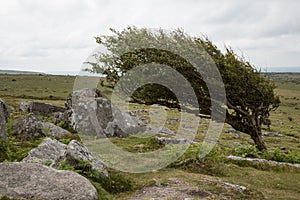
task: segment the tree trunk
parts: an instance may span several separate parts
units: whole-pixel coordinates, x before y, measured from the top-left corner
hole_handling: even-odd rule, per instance
[[[265,150],[267,150],[267,147],[263,139],[261,131],[260,131],[256,129],[255,128],[254,132],[251,133],[251,137],[253,140],[256,146],[260,151]]]

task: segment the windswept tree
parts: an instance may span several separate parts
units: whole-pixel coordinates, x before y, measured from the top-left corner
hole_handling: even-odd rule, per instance
[[[227,99],[226,122],[236,129],[250,135],[259,150],[263,150],[267,148],[262,136],[262,125],[268,118],[271,111],[276,109],[279,105],[279,98],[274,94],[275,85],[268,78],[264,76],[252,65],[234,53],[233,49],[227,48],[224,54],[207,38],[202,38],[192,37],[186,34],[180,29],[172,31],[169,35],[162,31],[157,34],[153,33],[147,29],[139,29],[135,27],[129,27],[120,32],[112,29],[113,35],[103,35],[96,37],[96,42],[103,45],[108,49],[108,53],[99,53],[94,55],[98,62],[90,63],[92,67],[86,70],[92,72],[105,74],[109,85],[113,87],[118,81],[123,76],[130,70],[138,66],[149,63],[157,63],[169,66],[181,73],[190,83],[194,90],[200,106],[200,113],[211,114],[211,110],[212,100],[205,80],[208,79],[194,69],[193,64],[182,57],[170,51],[161,49],[151,48],[151,44],[156,43],[170,44],[178,43],[188,57],[189,52],[185,52],[184,49],[191,46],[196,50],[192,54],[201,57],[210,56],[220,73],[224,83]],[[132,96],[133,101],[152,104],[157,103],[166,105],[172,107],[179,107],[178,102],[175,95],[167,88],[157,84],[149,84],[137,89]],[[131,51],[126,51],[126,47],[137,44],[142,47]],[[202,65],[205,67],[211,67],[204,58]]]

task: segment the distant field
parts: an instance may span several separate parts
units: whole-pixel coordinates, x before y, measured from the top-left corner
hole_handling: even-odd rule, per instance
[[[13,70],[1,70],[0,68],[0,74],[45,74],[40,72],[27,71]]]
[[[62,105],[64,101],[67,97],[73,90],[74,82],[76,77],[74,76],[45,75],[45,74],[9,74],[0,74],[0,96],[6,99],[10,104],[15,106],[19,102],[23,100],[37,100],[51,102],[57,104]],[[107,92],[107,88],[102,88],[99,86],[104,93]]]

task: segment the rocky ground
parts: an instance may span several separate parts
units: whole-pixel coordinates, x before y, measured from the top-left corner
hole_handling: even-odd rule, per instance
[[[64,107],[40,102],[21,102],[19,106],[14,108],[9,106],[4,100],[0,98],[0,137],[4,142],[7,138],[15,146],[33,143],[33,141],[40,141],[35,147],[31,149],[20,159],[7,160],[4,154],[0,161],[0,196],[13,198],[38,199],[50,200],[55,199],[146,199],[225,199],[246,198],[263,199],[263,195],[248,188],[249,185],[241,185],[223,181],[213,176],[201,177],[198,182],[189,180],[172,175],[168,175],[162,179],[158,178],[144,179],[141,188],[138,183],[130,189],[130,183],[126,180],[127,175],[121,174],[105,166],[105,162],[87,148],[82,140],[87,138],[100,139],[106,137],[112,138],[112,141],[119,142],[123,140],[124,146],[135,153],[143,153],[167,145],[182,145],[189,144],[193,145],[192,152],[199,144],[199,139],[186,139],[185,135],[175,134],[171,129],[164,126],[145,127],[145,123],[150,120],[143,116],[145,110],[138,109],[129,113],[125,113],[115,108],[111,109],[111,101],[97,89],[86,89],[73,92],[68,96]],[[221,168],[216,168],[214,164],[206,166],[206,162],[195,162],[191,156],[185,159],[183,155],[173,166],[192,172],[189,176],[203,169],[213,174],[222,173],[227,166],[223,163]],[[228,156],[223,159],[242,161],[261,163],[272,166],[282,165],[293,168],[299,168],[299,164],[278,162],[255,158],[246,158],[234,156]],[[144,141],[138,138],[130,139],[130,135],[135,135],[146,130],[152,135]],[[242,134],[230,127],[225,131],[230,137],[240,139]],[[274,138],[281,138],[287,136],[274,132],[266,132],[263,137]],[[188,117],[185,117],[183,127],[187,130],[193,128],[189,121]],[[178,122],[177,118],[169,118],[166,124],[174,127]],[[236,142],[229,145],[233,148],[245,148],[242,144]],[[149,115],[158,116],[154,108]],[[132,144],[130,140],[138,142]],[[86,134],[77,134],[82,132]],[[158,120],[158,124],[162,123]]]

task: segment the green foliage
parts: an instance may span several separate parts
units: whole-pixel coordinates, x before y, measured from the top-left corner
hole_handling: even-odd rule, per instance
[[[60,142],[64,144],[68,145],[72,140],[71,138],[61,138],[63,139],[59,139],[59,143]]]
[[[4,162],[2,161],[7,160],[9,159],[9,156],[7,154],[7,145],[5,141],[4,140],[0,140],[0,162]]]
[[[14,198],[10,198],[6,196],[0,196],[0,200],[19,200],[21,199]],[[1,195],[1,194],[0,193],[0,195]]]
[[[89,179],[89,180],[93,186],[94,186],[97,191],[98,195],[98,200],[107,200],[114,199],[112,195],[104,189],[100,183],[96,182],[91,179]]]
[[[171,51],[175,49],[182,49],[191,45],[193,46],[193,50],[197,51],[199,58],[206,55],[204,55],[203,49],[197,47],[196,41],[193,40],[180,29],[172,32],[170,37],[160,29],[159,34],[153,34],[145,29],[138,29],[134,27],[129,27],[121,32],[111,29],[115,36],[100,36],[95,38],[97,42],[107,47],[111,54],[105,54],[95,55],[98,62],[96,63],[90,63],[93,67],[87,70],[92,72],[105,74],[107,79],[111,86],[114,86],[121,76],[125,75],[127,71],[137,66],[140,66],[151,63],[151,65],[157,64],[170,66],[182,74],[190,82],[193,87],[201,106],[205,109],[204,105],[209,106],[210,102],[207,89],[204,81],[200,74],[195,72],[195,69],[192,64],[188,62],[182,57]],[[133,101],[152,104],[157,103],[174,107],[178,107],[178,102],[175,95],[167,88],[157,84],[148,84],[137,89],[131,97]],[[130,46],[139,46],[144,47],[159,46],[163,43],[168,44],[165,50],[161,49],[151,48],[131,49],[127,47],[130,42]],[[166,79],[171,79],[164,82],[171,82],[176,85],[181,83],[174,82],[174,77],[163,76]],[[181,56],[190,56],[188,51],[180,51]],[[194,102],[189,102],[190,98],[186,96],[186,100],[188,104]],[[186,92],[185,94],[181,94],[181,96],[187,95]]]
[[[258,149],[261,150],[266,149],[266,146],[261,135],[262,124],[267,121],[271,111],[275,110],[280,105],[279,97],[274,93],[275,85],[272,81],[265,76],[261,75],[251,64],[240,57],[231,49],[227,48],[225,54],[222,54],[212,42],[208,40],[203,40],[199,39],[199,41],[207,51],[213,58],[221,74],[226,89],[228,112],[227,110],[226,122],[228,123],[236,129],[245,133],[249,134],[254,141]]]
[[[64,136],[60,138],[59,141],[65,144],[69,144],[69,142],[73,141],[71,140],[76,140],[80,142],[81,140],[81,139],[77,133],[66,133],[63,135]]]
[[[117,173],[112,171],[109,176],[110,177],[105,177],[101,176],[101,171],[93,169],[91,164],[89,161],[77,160],[73,160],[71,165],[66,162],[67,161],[62,161],[59,166],[60,171],[61,170],[69,170],[74,171],[84,176],[89,179],[94,183],[97,185],[99,183],[104,190],[112,194],[115,194],[123,192],[131,191],[133,186],[132,185],[131,181],[120,174]]]
[[[280,162],[297,163],[299,163],[300,165],[300,153],[296,151],[291,151],[286,153],[281,151],[278,149],[269,151],[264,151],[261,153],[261,157],[268,160],[272,160]]]
[[[22,160],[27,154],[30,150],[36,147],[41,143],[44,138],[40,138],[35,140],[25,141],[20,141],[14,138],[7,138],[7,140],[5,141],[0,142],[0,148],[2,148],[4,150],[0,155],[4,156],[1,158],[7,158],[3,160],[5,161],[8,162],[18,162]]]
[[[136,152],[142,153],[154,151],[163,147],[163,145],[158,144],[155,140],[154,138],[141,138],[133,136],[128,136],[124,138],[111,138],[110,141],[119,147],[125,150],[126,151],[134,153],[138,153]]]
[[[253,158],[258,158],[260,154],[260,153],[254,146],[250,145],[244,147],[240,147],[234,146],[228,150],[230,154],[232,154],[236,156],[239,156],[244,158],[248,157]]]
[[[279,149],[271,150],[258,151],[254,146],[250,145],[247,146],[243,147],[232,147],[228,149],[224,150],[228,153],[226,154],[231,154],[237,156],[244,157],[244,158],[248,157],[255,158],[259,158],[280,162],[296,163],[300,163],[300,153],[296,151],[291,151],[285,152]]]
[[[113,86],[131,69],[135,67],[150,63],[157,63],[169,66],[181,73],[190,83],[196,94],[200,106],[201,104],[200,112],[210,114],[211,101],[208,89],[205,80],[200,73],[197,72],[193,65],[181,56],[189,57],[190,55],[198,57],[202,60],[201,67],[208,68],[212,66],[207,55],[209,55],[218,69],[222,77],[225,86],[227,99],[227,106],[226,121],[236,129],[250,135],[254,141],[259,151],[267,148],[262,138],[261,128],[263,123],[267,121],[271,111],[276,109],[279,105],[279,97],[274,94],[275,85],[266,77],[261,75],[259,71],[247,61],[240,57],[231,49],[227,48],[224,54],[207,38],[198,38],[189,36],[179,29],[167,34],[160,29],[157,33],[153,33],[146,29],[139,29],[135,27],[128,27],[121,32],[111,29],[114,35],[107,36],[103,35],[96,37],[96,42],[103,45],[108,49],[109,53],[105,53],[95,54],[96,63],[90,63],[93,68],[85,70],[92,72],[105,74],[108,82]],[[174,107],[179,107],[178,102],[175,95],[165,87],[155,84],[148,84],[137,89],[131,97],[133,101],[152,104],[158,103]],[[153,46],[159,46],[166,43],[166,49],[147,48]],[[180,51],[183,55],[177,55],[171,51],[179,48],[184,50]],[[211,83],[216,82],[215,77],[205,74],[209,78]],[[192,99],[184,93],[180,95],[188,99]],[[139,49],[132,49],[131,46],[143,47]],[[185,103],[195,106],[192,102],[186,101]],[[184,51],[187,48],[189,52]]]
[[[67,123],[65,121],[61,121],[57,124],[56,125],[64,129],[69,131],[71,133],[77,133],[77,131],[69,127]]]
[[[178,159],[175,163],[172,163],[169,167],[182,169],[188,171],[188,172],[205,174],[215,176],[227,176],[228,172],[228,169],[223,162],[224,156],[221,152],[221,151],[220,147],[216,146],[204,157],[200,159],[198,158],[199,148],[200,150],[200,145],[198,146],[193,146],[189,147],[182,157]]]
[[[118,193],[131,191],[133,190],[133,186],[131,181],[123,176],[117,173],[111,173],[109,178],[102,178],[98,180],[98,181],[105,190],[112,194],[116,194]]]
[[[11,129],[13,118],[11,117],[7,119],[6,128],[6,133],[7,137],[9,137],[11,132]]]
[[[59,164],[58,170],[64,170],[75,171],[75,170],[74,166],[69,165],[65,160],[63,162],[62,160]]]

